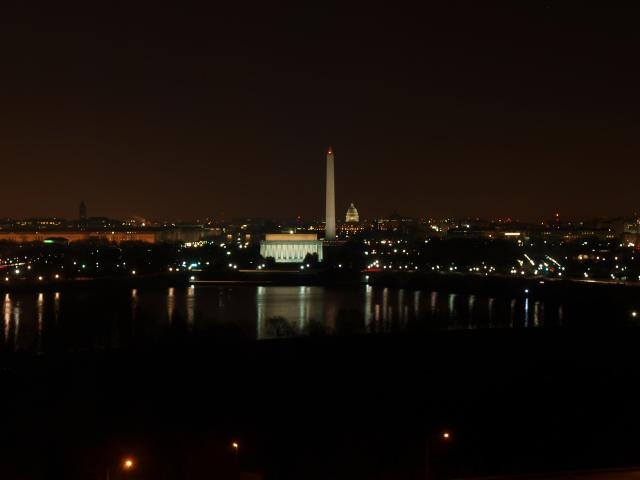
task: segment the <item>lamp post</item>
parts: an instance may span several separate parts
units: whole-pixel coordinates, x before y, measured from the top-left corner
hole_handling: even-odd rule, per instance
[[[240,465],[238,456],[239,454],[239,444],[236,440],[231,443],[231,446],[234,452],[235,464],[236,465],[234,465],[237,477],[235,478],[239,479],[240,477]]]
[[[432,472],[432,463],[434,450],[445,448],[452,440],[452,436],[451,431],[445,430],[435,435],[427,434],[425,441],[425,480],[431,480],[436,478]]]
[[[125,457],[119,465],[119,470],[121,470],[127,472],[133,470],[135,467],[135,460],[131,457]],[[106,480],[111,480],[111,468],[107,468],[106,475]]]

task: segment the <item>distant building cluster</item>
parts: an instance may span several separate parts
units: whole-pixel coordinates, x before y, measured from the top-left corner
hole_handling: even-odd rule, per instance
[[[640,219],[621,218],[586,221],[567,221],[556,214],[546,221],[527,223],[507,218],[490,219],[414,218],[395,213],[385,218],[364,219],[352,201],[343,216],[336,217],[334,172],[335,156],[331,147],[326,155],[325,221],[306,221],[299,217],[288,220],[273,221],[262,218],[239,218],[226,222],[203,221],[181,222],[155,221],[137,217],[120,220],[105,217],[89,216],[86,202],[79,203],[77,219],[69,220],[55,217],[0,220],[0,242],[20,244],[49,244],[64,245],[75,242],[89,241],[103,245],[131,243],[174,243],[177,248],[192,251],[201,247],[227,249],[224,253],[224,268],[266,268],[274,264],[298,264],[301,269],[318,262],[330,263],[347,243],[362,249],[362,259],[344,258],[344,264],[359,265],[366,270],[425,270],[437,272],[459,272],[485,274],[576,276],[586,279],[599,278],[614,280],[640,279],[640,254],[636,255],[640,248]],[[199,267],[202,259],[193,258],[171,266],[174,272],[192,265]],[[501,253],[490,254],[466,252],[467,245],[489,250],[498,244]],[[83,274],[88,267],[73,265]],[[342,269],[342,259],[335,264]]]
[[[12,285],[21,282],[42,282],[99,275],[119,275],[138,276],[151,272],[187,272],[195,278],[206,270],[242,272],[265,269],[347,269],[360,271],[364,277],[375,272],[426,272],[430,274],[453,273],[471,275],[492,275],[579,279],[583,281],[640,282],[640,219],[622,218],[579,221],[561,219],[558,214],[546,221],[526,223],[504,218],[486,220],[475,218],[414,218],[394,213],[385,218],[363,219],[352,201],[335,222],[335,236],[329,240],[326,234],[326,221],[306,221],[302,218],[274,221],[262,218],[236,218],[226,222],[215,222],[211,220],[175,223],[155,221],[137,217],[123,220],[88,215],[86,203],[82,202],[75,220],[50,217],[0,221],[1,281]],[[80,244],[75,248],[76,243],[90,241],[89,249]],[[153,244],[163,244],[158,251],[148,247]],[[156,252],[172,252],[168,257]]]
[[[218,237],[223,233],[221,228],[203,223],[174,224],[155,222],[147,222],[142,219],[119,220],[106,217],[96,217],[88,216],[86,203],[82,201],[78,210],[78,218],[73,221],[55,217],[37,218],[30,218],[17,220],[5,219],[0,222],[0,242],[28,243],[33,242],[56,243],[65,243],[81,241],[97,241],[107,243],[138,242],[150,243],[167,242],[195,242]]]

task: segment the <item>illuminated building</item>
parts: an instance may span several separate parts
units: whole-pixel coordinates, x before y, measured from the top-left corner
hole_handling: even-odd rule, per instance
[[[0,232],[0,241],[14,242],[23,244],[32,242],[55,243],[59,243],[64,239],[68,242],[85,241],[92,240],[107,243],[118,243],[130,241],[135,241],[149,243],[155,243],[157,240],[156,232],[134,231],[95,231],[75,229],[76,230],[60,230],[49,229],[37,231],[24,231]],[[56,239],[56,242],[50,242],[46,240]]]
[[[390,219],[378,219],[376,222],[376,229],[380,231],[399,232],[397,233],[408,234],[416,230],[419,225],[415,219],[401,216],[395,213]]]
[[[44,218],[30,218],[16,221],[15,226],[19,228],[24,228],[43,229],[50,228],[59,227],[65,224],[67,222],[63,219],[54,217],[46,217]]]
[[[276,263],[299,263],[303,261],[308,254],[316,254],[319,262],[323,260],[323,242],[317,238],[317,234],[267,234],[265,240],[261,241],[260,248],[260,253],[263,258],[273,257]]]
[[[328,150],[326,157],[326,184],[325,215],[325,240],[335,240],[336,236],[335,205],[335,194],[334,171],[334,156],[331,147]]]
[[[359,222],[359,215],[357,210],[352,201],[346,213],[345,220],[345,222],[349,223],[354,222],[356,223]]]
[[[364,224],[359,222],[345,222],[339,225],[339,229],[341,236],[347,238],[354,234],[362,232],[370,228],[370,226]]]
[[[339,230],[342,236],[346,238],[354,234],[361,232],[365,230],[365,225],[361,224],[360,221],[359,214],[353,202],[352,202],[349,207],[346,213],[345,218],[345,222],[339,226]]]
[[[52,243],[86,241],[92,241],[103,243],[141,242],[148,243],[175,243],[194,242],[213,239],[221,235],[219,230],[193,226],[195,227],[145,228],[87,228],[82,227],[67,228],[61,227],[32,229],[23,228],[0,231],[0,241],[12,242],[24,244],[34,242]],[[55,242],[47,242],[51,239],[55,239]]]

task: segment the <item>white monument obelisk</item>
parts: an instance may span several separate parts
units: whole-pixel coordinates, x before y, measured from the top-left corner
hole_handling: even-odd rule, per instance
[[[331,147],[329,147],[326,157],[326,202],[325,207],[325,240],[335,240],[336,236],[335,211],[335,196],[334,173],[334,155]]]

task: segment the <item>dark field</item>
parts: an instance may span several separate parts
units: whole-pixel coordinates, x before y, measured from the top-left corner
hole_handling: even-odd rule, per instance
[[[125,478],[237,478],[238,469],[262,473],[267,478],[425,478],[426,451],[431,478],[452,478],[471,475],[633,465],[640,463],[640,397],[638,393],[639,329],[591,330],[587,329],[501,330],[433,333],[422,335],[304,338],[289,340],[224,342],[189,338],[149,350],[33,356],[13,354],[2,357],[0,408],[2,413],[2,478],[106,478],[106,472],[126,454],[138,458],[136,471]],[[241,443],[237,458],[229,445],[233,440]],[[444,430],[452,433],[448,442],[439,437]]]

